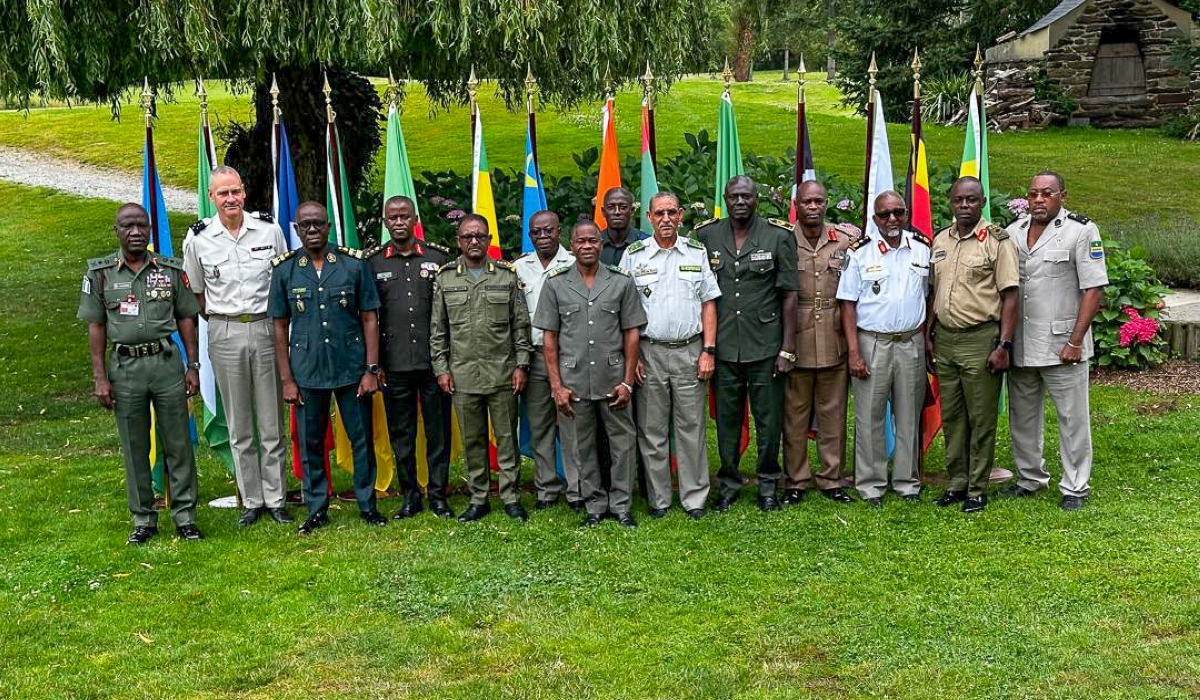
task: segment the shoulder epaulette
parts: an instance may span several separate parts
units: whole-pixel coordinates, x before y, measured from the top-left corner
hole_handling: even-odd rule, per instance
[[[632,275],[628,272],[618,266],[614,265],[604,265],[608,270],[614,273],[629,277]]]
[[[198,235],[208,226],[211,221],[209,217],[199,219],[189,226],[189,230],[193,233]]]
[[[852,251],[856,251],[866,245],[867,242],[869,242],[869,237],[863,236],[852,241],[849,246],[848,249]]]
[[[790,231],[793,229],[793,226],[787,221],[775,218],[768,218],[767,220],[771,225]]]
[[[643,249],[646,247],[645,240],[638,240],[631,244],[626,248],[626,254],[630,253],[634,253]]]
[[[1067,214],[1067,218],[1082,224],[1086,224],[1090,223],[1090,219],[1083,215],[1075,212],[1071,212]]]
[[[175,269],[183,269],[183,261],[177,257],[159,256],[155,260],[160,264]]]
[[[930,238],[920,231],[912,231],[912,238],[917,241],[927,246],[931,246],[932,242]],[[862,238],[865,240],[866,236]]]
[[[274,223],[273,217],[270,213],[263,211],[257,212],[249,212],[250,216],[264,222],[269,223]]]
[[[507,261],[501,260],[492,260],[493,264],[498,268],[510,271],[515,271],[515,269],[511,263]]]
[[[994,237],[998,240],[1007,240],[1011,235],[1003,228],[995,224],[989,224],[987,228],[988,234]]]
[[[573,267],[567,264],[566,266],[562,266],[549,273],[548,278],[558,276],[567,272]]]
[[[359,259],[365,259],[365,252],[359,249],[342,246],[337,246],[337,250],[342,254]]]
[[[295,255],[300,249],[294,249],[274,257],[270,261],[273,266],[278,266]]]
[[[839,223],[833,224],[833,228],[839,232],[847,236],[853,241],[862,237],[862,232],[853,225],[845,222],[841,222]]]
[[[458,260],[451,260],[440,267],[438,271],[440,273],[456,267]]]
[[[685,237],[684,239],[687,245],[693,248],[703,250],[706,248],[704,244],[693,238],[689,237]]]
[[[699,229],[717,222],[721,219],[718,218],[710,218],[695,225],[693,229]]]
[[[424,244],[426,247],[431,248],[438,251],[448,255],[450,254],[450,249],[446,246],[435,242],[425,241]]]
[[[364,259],[372,257],[377,254],[381,252],[386,248],[386,244],[379,244],[369,249],[362,251]]]
[[[935,237],[951,231],[952,226],[947,226],[935,232]]]
[[[97,270],[115,266],[117,263],[117,258],[111,255],[108,256],[90,259],[88,261],[88,271]]]

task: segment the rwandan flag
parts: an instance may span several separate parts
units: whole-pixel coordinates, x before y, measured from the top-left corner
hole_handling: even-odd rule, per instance
[[[607,228],[607,221],[603,213],[603,199],[609,189],[622,187],[614,117],[615,113],[614,97],[610,96],[606,100],[602,113],[602,145],[593,220],[602,230]]]
[[[493,259],[502,259],[499,230],[483,132],[481,116],[476,105],[475,110],[475,128],[473,142],[472,191],[472,211],[487,220],[490,233],[488,256]]]
[[[652,228],[649,220],[650,200],[659,191],[652,151],[653,135],[652,119],[648,96],[643,99],[642,106],[641,181],[640,185],[641,205],[641,227],[643,231],[651,232]]]
[[[727,89],[720,98],[718,121],[717,156],[714,192],[714,206],[713,213],[715,218],[725,218],[729,215],[724,199],[724,189],[729,180],[736,176],[744,174],[744,170],[735,116],[730,94]]]

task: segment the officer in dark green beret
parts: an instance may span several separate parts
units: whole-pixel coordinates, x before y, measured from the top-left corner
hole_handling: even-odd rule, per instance
[[[309,534],[328,523],[329,488],[325,467],[325,441],[331,401],[335,400],[353,452],[353,485],[362,520],[373,526],[387,525],[387,519],[376,509],[376,467],[372,438],[372,395],[378,388],[378,319],[379,297],[362,251],[328,244],[330,225],[325,207],[315,202],[305,202],[296,209],[295,225],[305,248],[274,257],[268,312],[275,322],[275,350],[282,380],[284,401],[296,406],[303,450],[303,490],[309,516],[299,528],[300,534]]]
[[[717,301],[718,316],[717,361],[715,384],[716,420],[721,467],[718,474],[720,493],[713,509],[724,512],[736,501],[743,482],[739,469],[741,433],[747,397],[757,430],[758,507],[765,511],[781,508],[775,491],[782,472],[779,459],[785,377],[793,367],[798,313],[797,292],[799,285],[796,241],[787,222],[757,216],[758,195],[756,182],[742,174],[731,179],[725,187],[724,198],[730,217],[706,221],[696,227],[695,236],[709,251],[709,261],[722,292]]]
[[[130,203],[119,208],[114,228],[121,248],[116,254],[89,260],[77,316],[88,323],[95,396],[103,407],[114,411],[125,465],[128,504],[135,527],[126,544],[143,544],[158,533],[151,478],[150,450],[151,410],[153,406],[168,483],[171,514],[179,537],[189,540],[203,539],[194,521],[198,487],[193,452],[189,437],[187,399],[199,391],[196,318],[200,310],[179,259],[160,256],[148,250],[151,222],[143,206]],[[170,335],[178,330],[189,362],[185,371]],[[105,350],[111,343],[111,349],[106,362]]]

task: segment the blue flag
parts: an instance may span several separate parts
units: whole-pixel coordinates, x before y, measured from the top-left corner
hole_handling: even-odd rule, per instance
[[[294,217],[299,201],[295,179],[295,172],[290,154],[290,148],[284,124],[281,117],[274,126],[272,134],[273,187],[272,202],[272,216],[283,232],[289,248],[294,250],[302,246],[294,226]]]
[[[547,208],[547,202],[542,179],[539,172],[535,156],[531,131],[527,126],[527,133],[523,193],[522,224],[522,235],[521,250],[523,254],[534,250],[529,231],[532,216],[539,211]]]

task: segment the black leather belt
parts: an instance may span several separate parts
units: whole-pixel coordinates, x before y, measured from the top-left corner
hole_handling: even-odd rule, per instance
[[[921,329],[917,328],[909,331],[893,333],[878,332],[860,329],[863,333],[880,340],[889,340],[893,342],[906,342],[919,333]]]
[[[222,320],[228,322],[248,323],[265,319],[269,316],[265,313],[258,313],[254,314],[227,315],[219,314],[209,314],[208,320]]]
[[[695,342],[701,338],[700,333],[687,339],[675,341],[669,341],[659,340],[647,337],[642,338],[648,342],[648,343],[665,347],[671,349],[675,349],[685,347]]]
[[[132,345],[117,343],[113,343],[113,350],[116,354],[127,357],[139,357],[156,355],[164,351],[167,346],[167,339],[161,339],[161,340]]]

